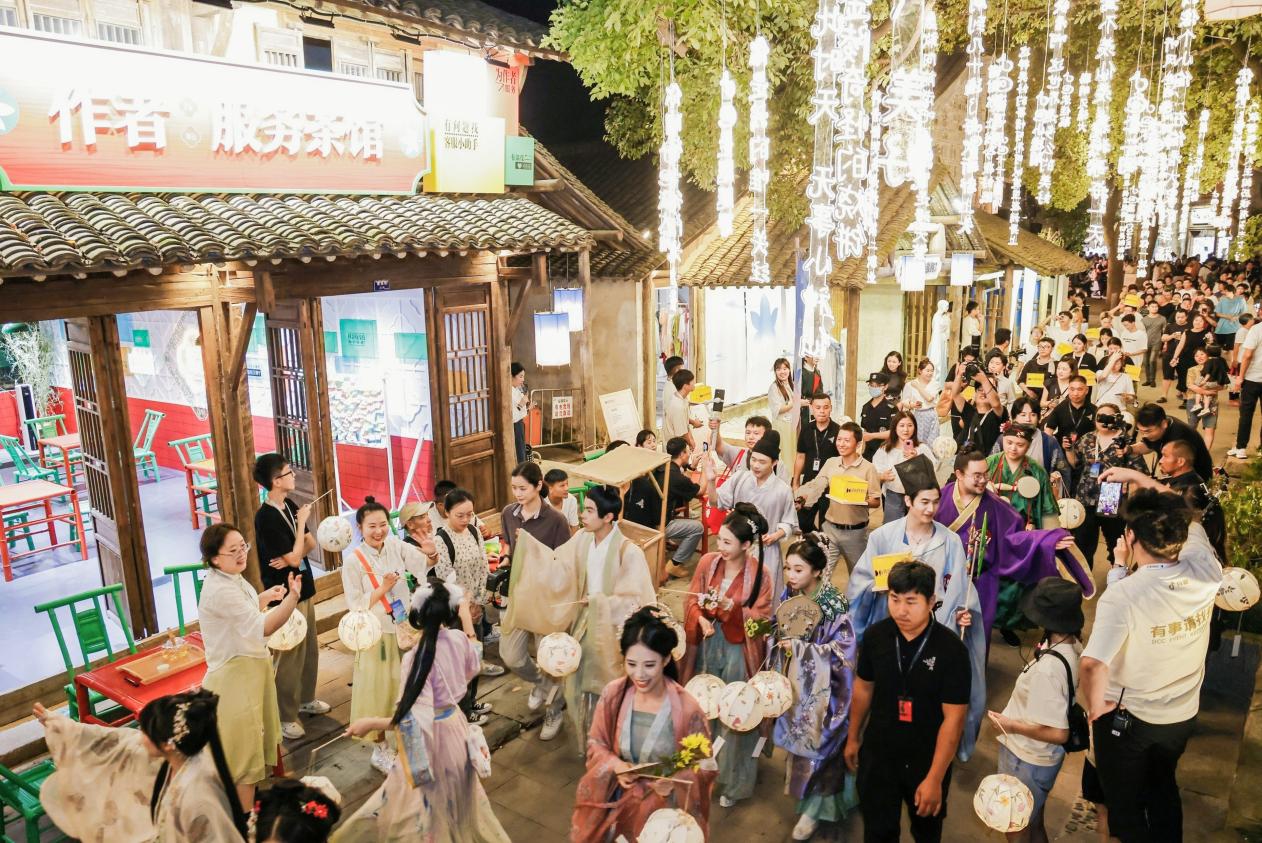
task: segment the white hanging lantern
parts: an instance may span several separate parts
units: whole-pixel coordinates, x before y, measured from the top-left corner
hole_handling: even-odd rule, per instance
[[[992,774],[984,778],[977,789],[973,802],[976,814],[990,828],[1003,833],[1014,833],[1025,829],[1033,812],[1034,800],[1030,789],[1015,777],[1004,774]]]
[[[1226,567],[1215,599],[1215,604],[1224,611],[1242,612],[1256,605],[1262,595],[1256,576],[1247,569],[1236,567]]]
[[[734,732],[747,732],[757,728],[763,718],[759,695],[756,689],[747,683],[738,681],[730,683],[726,686],[719,698],[719,721]]]
[[[682,193],[680,187],[680,161],[683,149],[682,142],[683,116],[681,111],[682,91],[674,78],[672,57],[670,68],[670,80],[664,92],[663,139],[659,152],[659,249],[667,256],[669,271],[669,307],[672,312],[676,309],[678,301],[678,277],[683,232],[682,211]],[[570,361],[567,346],[565,365]]]
[[[1063,529],[1072,530],[1080,526],[1085,521],[1085,508],[1082,503],[1075,498],[1065,498],[1058,501],[1058,507],[1060,511],[1059,520],[1060,525]]]
[[[707,720],[719,717],[719,699],[726,685],[721,679],[714,675],[702,673],[694,676],[685,686],[685,691],[695,699]]]
[[[1109,192],[1108,181],[1108,160],[1111,148],[1111,104],[1114,73],[1115,37],[1117,26],[1117,0],[1100,0],[1100,38],[1096,52],[1094,104],[1095,110],[1091,121],[1086,172],[1089,179],[1090,211],[1085,249],[1090,254],[1103,254],[1105,250],[1103,219]]]
[[[584,301],[582,288],[555,288],[552,295],[553,303],[553,312],[561,312],[568,315],[568,328],[570,332],[581,332],[583,328],[583,311]]]
[[[905,292],[919,292],[925,290],[926,272],[925,257],[912,254],[899,256],[897,267],[897,276],[901,290]]]
[[[975,255],[970,252],[954,252],[951,259],[950,280],[950,286],[964,287],[971,286],[974,276]]]
[[[738,117],[734,103],[736,84],[725,66],[719,80],[720,96],[720,105],[718,113],[718,126],[719,130],[716,178],[716,194],[717,228],[721,237],[729,237],[733,230],[734,184],[735,175],[733,131]]]
[[[381,639],[382,633],[380,622],[369,610],[361,608],[348,611],[339,622],[338,629],[339,640],[352,652],[360,652],[373,646]]]
[[[969,38],[967,49],[968,61],[967,66],[968,74],[965,86],[966,105],[960,175],[960,226],[966,232],[971,230],[973,225],[973,209],[977,191],[977,174],[982,142],[982,125],[979,118],[979,107],[982,90],[982,75],[987,4],[986,0],[969,0],[967,29]]]
[[[570,343],[569,315],[563,312],[540,312],[534,314],[535,342],[535,358],[537,366],[568,366],[571,360]]]
[[[777,719],[792,707],[794,700],[792,685],[786,676],[775,671],[761,671],[750,678],[748,684],[758,693],[760,710],[764,719]]]
[[[768,166],[770,147],[767,131],[768,121],[767,101],[769,90],[766,70],[769,56],[769,42],[760,33],[751,42],[749,60],[751,72],[749,98],[749,167],[748,178],[750,198],[751,234],[751,283],[766,284],[770,282],[768,252],[766,191],[769,183],[769,171]]]
[[[984,140],[982,176],[979,201],[994,212],[1003,202],[1005,184],[1004,163],[1007,159],[1008,145],[1006,130],[1008,98],[1014,86],[1011,77],[1013,64],[1006,54],[1001,54],[991,61],[987,73],[987,116]]]
[[[581,660],[582,648],[577,639],[565,632],[554,632],[543,637],[539,642],[536,655],[536,661],[540,670],[555,678],[562,678],[575,672],[578,668]]]
[[[354,534],[348,519],[340,516],[328,516],[321,521],[317,528],[316,535],[317,541],[321,548],[331,553],[339,553],[347,548],[353,540]]]
[[[300,644],[306,637],[308,626],[304,613],[294,610],[289,616],[285,623],[268,638],[267,644],[270,649],[280,652],[291,650]]]
[[[1251,0],[1204,0],[1204,12],[1206,21],[1214,21],[1237,20],[1254,16],[1262,13],[1262,3]]]
[[[1010,203],[1009,230],[1009,245],[1017,245],[1018,239],[1021,205],[1022,177],[1025,161],[1024,153],[1026,117],[1028,101],[1030,50],[1029,46],[1022,46],[1019,52],[1018,60],[1013,151],[1012,192]]]
[[[637,837],[637,843],[705,843],[705,834],[693,816],[681,809],[669,808],[660,808],[649,815]]]

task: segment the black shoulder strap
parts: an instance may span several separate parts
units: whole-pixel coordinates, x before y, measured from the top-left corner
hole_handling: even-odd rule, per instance
[[[456,558],[456,552],[453,541],[446,528],[441,527],[436,530],[436,534],[440,537],[448,552],[449,556],[449,561],[454,565]]]
[[[1072,669],[1065,657],[1053,648],[1048,648],[1042,653],[1052,655],[1058,659],[1062,664],[1066,672],[1069,689],[1068,698],[1068,707],[1072,709],[1076,696],[1076,687],[1074,681]]]

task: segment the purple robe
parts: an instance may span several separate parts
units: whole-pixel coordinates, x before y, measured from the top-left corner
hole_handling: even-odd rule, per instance
[[[979,599],[987,641],[995,619],[1001,579],[1010,579],[1030,588],[1044,577],[1062,576],[1057,566],[1058,556],[1072,578],[1083,588],[1086,597],[1094,595],[1094,582],[1080,557],[1067,550],[1057,553],[1055,545],[1070,532],[1059,528],[1047,530],[1025,530],[1025,518],[1010,504],[988,489],[972,516],[956,530],[968,553],[973,529],[980,530],[984,517],[987,522],[987,542],[981,572],[974,574],[974,583]],[[954,499],[956,482],[952,481],[942,489],[941,504],[934,519],[950,528],[960,514]]]

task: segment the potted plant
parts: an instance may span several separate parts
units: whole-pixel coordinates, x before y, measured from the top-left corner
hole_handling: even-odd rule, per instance
[[[0,331],[0,348],[8,358],[16,383],[25,384],[30,388],[36,410],[39,415],[45,415],[57,408],[60,403],[53,381],[53,347],[50,339],[37,323],[8,323]]]

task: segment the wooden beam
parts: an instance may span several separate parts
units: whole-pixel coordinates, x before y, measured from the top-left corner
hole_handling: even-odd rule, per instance
[[[589,230],[589,233],[595,240],[605,242],[621,242],[624,238],[624,232],[620,230]]]
[[[845,405],[845,413],[853,419],[857,419],[859,415],[857,403],[860,306],[861,288],[847,288],[845,292],[845,304],[847,333],[846,338],[846,354],[845,377],[846,386]]]
[[[532,257],[532,263],[531,270],[520,290],[516,306],[511,306],[511,291],[506,282],[504,289],[504,304],[507,314],[506,343],[506,350],[510,351],[517,329],[527,307],[530,294],[536,283],[542,288],[546,288],[548,283],[548,276],[547,255],[543,253],[535,253]]]
[[[507,279],[520,278],[531,278],[535,269],[531,267],[517,266],[509,267],[497,265],[496,273],[498,277]]]
[[[583,332],[580,341],[580,359],[582,367],[583,389],[585,395],[583,425],[583,445],[595,444],[597,440],[596,419],[596,400],[594,370],[594,360],[592,346],[594,332],[592,288],[590,266],[590,249],[582,249],[578,255],[578,274],[583,293]]]
[[[119,278],[111,276],[77,279],[61,277],[39,282],[29,278],[11,278],[3,284],[3,313],[6,321],[38,321],[88,317],[160,310],[186,310],[209,305],[215,301],[254,302],[253,286],[236,285],[218,290],[212,273],[200,267],[191,272],[173,272],[158,277],[143,271]]]
[[[236,384],[241,381],[245,366],[246,353],[258,310],[257,305],[252,302],[246,304],[244,310],[237,335],[234,340],[231,351],[229,375],[229,384]]]
[[[508,191],[512,193],[544,193],[559,192],[567,190],[568,186],[565,181],[559,178],[554,178],[550,179],[544,179],[535,181],[532,185],[514,185],[508,187]]]
[[[256,300],[259,310],[264,313],[270,313],[274,311],[276,306],[276,292],[271,271],[255,271],[254,276],[255,282]]]

